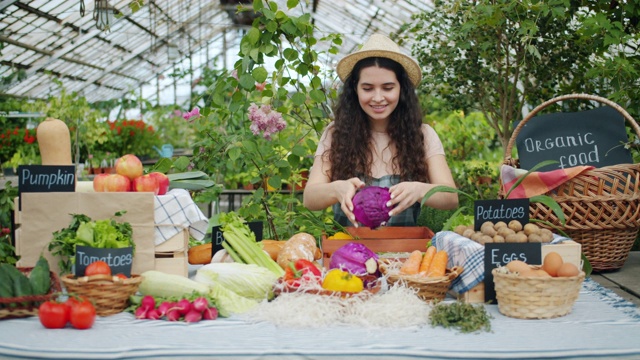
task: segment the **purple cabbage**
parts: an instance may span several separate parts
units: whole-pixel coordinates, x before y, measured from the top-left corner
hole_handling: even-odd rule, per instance
[[[352,273],[350,274],[361,276],[378,274],[378,255],[363,244],[352,242],[348,242],[348,243],[337,249],[332,255],[330,260],[329,269],[333,269],[337,268]]]
[[[386,204],[391,199],[389,189],[384,187],[373,186],[369,186],[356,193],[353,199],[354,208],[353,212],[357,221],[364,225],[373,229],[385,224],[389,219],[389,209]]]

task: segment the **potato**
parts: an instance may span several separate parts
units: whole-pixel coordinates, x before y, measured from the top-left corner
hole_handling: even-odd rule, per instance
[[[522,229],[522,225],[519,221],[515,220],[511,220],[508,224],[508,227],[516,232],[521,231]]]
[[[532,234],[538,234],[540,230],[540,229],[537,225],[532,223],[529,223],[524,226],[524,233],[528,236]]]
[[[499,235],[496,234],[493,238],[493,242],[496,243],[503,243],[505,242],[505,238],[503,236]]]
[[[481,231],[482,233],[491,237],[495,236],[497,233],[497,232],[492,223],[484,223],[481,228]]]
[[[506,227],[507,227],[507,224],[505,222],[501,221],[500,221],[496,223],[495,223],[494,227],[497,231],[499,228]]]
[[[471,236],[471,238],[472,240],[482,244],[482,242],[481,242],[483,234],[480,232],[474,232]]]
[[[505,238],[506,241],[507,236],[514,234],[515,234],[515,231],[512,230],[505,226],[498,229],[497,234]]]
[[[458,234],[459,235],[464,236],[464,232],[467,228],[467,226],[463,225],[458,225],[454,228],[454,232]]]
[[[515,234],[511,234],[506,237],[505,238],[505,242],[510,243],[526,243],[527,241],[527,236],[522,233],[518,234],[514,233]]]
[[[533,233],[528,236],[528,242],[533,243],[542,243],[542,237],[537,233]]]
[[[471,228],[467,228],[463,233],[462,236],[466,237],[471,239],[472,235],[476,232]]]
[[[489,221],[485,221],[485,222],[481,224],[481,228],[487,226],[489,226],[493,228],[494,226],[493,222]]]
[[[492,237],[488,235],[482,235],[481,238],[482,243],[484,244],[489,243],[493,243],[493,237]]]
[[[551,230],[545,228],[541,228],[543,229],[540,229],[540,234],[543,243],[548,243],[552,241],[553,239],[553,234]]]

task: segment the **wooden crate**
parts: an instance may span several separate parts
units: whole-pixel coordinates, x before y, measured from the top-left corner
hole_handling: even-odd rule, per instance
[[[485,289],[484,282],[480,282],[480,283],[468,291],[464,293],[459,294],[455,292],[450,290],[449,294],[461,301],[468,303],[485,303],[485,296],[484,291]]]
[[[560,243],[554,244],[547,244],[542,246],[541,251],[541,259],[544,260],[544,257],[550,252],[557,252],[562,258],[564,262],[572,263],[579,268],[582,268],[582,248],[581,244],[572,240],[568,240]]]
[[[155,246],[155,270],[171,274],[179,275],[187,277],[188,275],[188,256],[189,232],[187,227],[176,225],[182,228],[180,232],[164,242]]]
[[[323,265],[328,268],[331,255],[339,248],[350,242],[355,242],[363,244],[376,253],[386,253],[384,252],[399,253],[410,252],[414,250],[418,250],[425,251],[428,243],[433,238],[434,234],[432,230],[427,227],[383,227],[373,230],[367,227],[346,227],[347,232],[357,239],[328,240],[326,235],[322,236],[321,248],[323,255]]]

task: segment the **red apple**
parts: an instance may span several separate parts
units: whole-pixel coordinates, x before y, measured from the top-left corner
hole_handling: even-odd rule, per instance
[[[93,188],[95,192],[103,192],[105,191],[106,179],[108,175],[109,174],[102,173],[94,176],[93,183]]]
[[[159,172],[152,172],[148,174],[158,179],[157,180],[159,185],[159,191],[157,195],[163,195],[167,193],[170,183],[168,176],[163,173]]]
[[[98,174],[94,179],[94,189],[99,192],[125,192],[130,191],[131,184],[131,180],[125,176],[117,174]],[[95,181],[100,175],[104,175],[104,177],[98,180],[98,187],[96,190],[96,183]],[[102,188],[99,187],[102,182]]]
[[[159,192],[160,186],[156,177],[148,174],[133,178],[133,191],[138,192],[153,192],[156,196]]]
[[[115,167],[116,173],[127,177],[131,180],[143,175],[143,165],[139,158],[132,154],[126,154],[116,160]]]

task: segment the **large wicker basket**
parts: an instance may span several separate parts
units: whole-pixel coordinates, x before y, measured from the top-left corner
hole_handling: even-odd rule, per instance
[[[390,286],[399,283],[400,283],[416,290],[419,297],[423,300],[427,302],[435,300],[443,300],[451,286],[452,281],[458,277],[462,273],[463,269],[459,265],[445,271],[445,276],[439,277],[427,277],[419,275],[406,275],[398,273],[401,265],[402,261],[387,260],[379,261],[379,267],[381,272],[386,278]]]
[[[582,245],[582,250],[595,271],[617,270],[624,265],[640,229],[640,164],[621,164],[589,170],[564,183],[546,195],[551,196],[561,207],[567,222],[562,226],[558,218],[551,209],[541,203],[530,203],[530,218],[546,221],[560,228],[571,238]],[[620,112],[640,138],[640,127],[632,117],[616,103],[598,96],[582,94],[572,94],[554,98],[539,105],[526,116],[515,129],[505,150],[504,164],[517,167],[519,160],[511,158],[512,148],[522,127],[541,110],[550,105],[561,101],[577,99],[602,102]]]
[[[62,276],[62,281],[68,293],[77,295],[88,299],[94,303],[97,315],[104,316],[114,315],[125,310],[128,305],[130,296],[136,293],[143,278],[138,275],[133,275],[129,278],[123,279],[117,276],[103,275],[95,275],[76,278],[73,274]]]
[[[55,294],[61,291],[60,282],[58,277],[55,272],[50,272],[50,279],[51,283],[50,290],[47,294],[41,295],[35,295],[7,298],[0,298],[0,319],[7,319],[27,317],[37,315],[39,306],[44,302],[52,299]],[[27,276],[28,276],[33,269],[33,267],[18,267],[17,269]]]
[[[564,316],[571,312],[573,306],[579,295],[582,283],[585,278],[584,272],[572,277],[522,277],[517,274],[503,273],[497,268],[492,271],[499,311],[506,316],[524,319],[543,319]],[[531,268],[540,268],[538,265]]]

